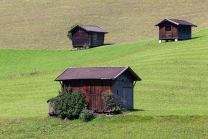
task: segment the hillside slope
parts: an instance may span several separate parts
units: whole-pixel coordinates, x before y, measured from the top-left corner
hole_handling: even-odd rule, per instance
[[[68,67],[102,66],[129,66],[142,78],[142,82],[137,82],[134,89],[134,106],[135,110],[134,114],[143,115],[208,115],[207,105],[208,107],[208,85],[208,53],[207,49],[208,29],[193,34],[194,39],[185,41],[171,42],[159,44],[157,41],[146,41],[134,43],[105,46],[84,50],[77,51],[61,50],[30,50],[26,49],[22,50],[5,49],[1,49],[0,54],[3,58],[0,59],[1,66],[0,71],[0,97],[1,106],[0,104],[1,117],[28,117],[47,116],[47,105],[46,101],[51,98],[56,96],[57,92],[60,87],[59,83],[53,81],[57,76]]]
[[[95,0],[97,1],[87,0],[83,1],[79,0],[61,0],[57,1],[53,0],[43,0],[39,1],[27,0],[20,0],[6,1],[4,0],[0,2],[0,31],[0,48],[16,48],[49,49],[64,49],[71,48],[71,43],[65,35],[72,25],[77,24],[89,24],[101,26],[109,32],[106,36],[105,43],[116,44],[132,42],[137,42],[145,40],[156,39],[158,38],[158,28],[153,25],[165,18],[174,18],[187,20],[199,26],[192,31],[195,32],[208,27],[208,23],[206,19],[208,19],[208,1],[206,0],[201,1],[195,0],[133,0],[129,1],[123,0]]]

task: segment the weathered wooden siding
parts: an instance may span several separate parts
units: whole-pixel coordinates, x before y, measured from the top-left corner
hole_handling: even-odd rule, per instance
[[[178,29],[178,39],[181,40],[191,39],[191,26],[179,26]]]
[[[90,33],[90,47],[99,46],[100,46],[104,44],[104,35],[106,34],[102,33],[97,33],[94,32]]]
[[[106,107],[105,100],[104,102],[103,92],[107,92],[111,94],[113,94],[114,100],[117,104],[121,104],[127,109],[133,109],[133,81],[131,75],[127,72],[124,73],[126,74],[122,74],[113,81],[111,80],[75,80],[63,81],[63,86],[69,86],[75,91],[80,91],[85,97],[88,103],[88,108],[92,110],[95,110],[99,112],[105,111],[109,111],[108,110]]]
[[[130,74],[127,73],[129,72],[125,72],[125,74],[123,74],[118,77],[117,78],[114,82],[112,87],[112,91],[114,96],[114,101],[115,99],[116,103],[122,104],[124,108],[129,109],[133,109],[133,82],[132,78]]]
[[[173,40],[178,38],[178,33],[177,26],[169,22],[164,22],[164,23],[160,25],[159,30],[159,40]],[[166,31],[165,28],[166,26],[170,26],[171,27],[171,31]]]
[[[89,45],[90,41],[89,40],[89,34],[83,30],[81,29],[77,29],[73,31],[72,36],[72,43],[73,47],[81,47],[85,45]]]
[[[91,47],[100,46],[104,44],[104,39],[105,33],[93,32],[87,32],[80,28],[75,29],[72,33],[72,43],[73,47],[80,47],[87,46]]]
[[[183,25],[178,25],[178,26],[173,24],[169,22],[166,22],[162,23],[159,27],[159,40],[172,40],[176,39],[181,40],[191,39],[191,26]],[[171,31],[166,31],[165,28],[167,26],[171,26]]]
[[[97,112],[107,111],[105,101],[104,103],[104,98],[102,93],[107,91],[108,92],[112,94],[111,83],[112,85],[111,80],[73,80],[69,81],[63,81],[63,85],[68,86],[70,86],[74,91],[77,90],[78,90],[85,96],[88,103],[88,107],[89,109],[99,111]]]

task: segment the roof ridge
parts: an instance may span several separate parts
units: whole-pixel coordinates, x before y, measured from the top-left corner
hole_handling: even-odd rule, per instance
[[[128,65],[127,68],[126,66],[124,70],[123,70],[118,74],[116,74],[118,75],[113,78],[115,79],[119,76],[130,67]]]
[[[180,25],[185,25],[198,27],[196,25],[188,21],[181,19],[173,19],[165,18],[165,19],[154,25],[157,26],[158,26],[164,22],[167,21],[179,26]]]
[[[169,19],[167,18],[165,19],[177,25],[179,25],[179,23],[178,23],[172,20],[175,20],[173,19]]]
[[[101,68],[110,67],[108,68],[115,67],[130,67],[128,66],[92,66],[90,67],[67,67],[70,68]]]
[[[79,79],[109,79],[114,80],[120,76],[123,73],[127,71],[129,71],[133,78],[135,78],[132,80],[139,81],[141,80],[139,76],[128,66],[100,66],[98,67],[70,67],[68,68],[59,75],[55,80],[56,81],[66,80]]]

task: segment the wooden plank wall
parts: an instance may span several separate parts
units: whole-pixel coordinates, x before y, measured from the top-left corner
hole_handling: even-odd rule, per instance
[[[178,29],[178,39],[181,40],[191,39],[191,26],[179,26]]]
[[[73,80],[71,81],[65,81],[64,80],[63,85],[70,86],[75,92],[75,90],[79,90],[85,97],[88,103],[88,108],[92,110],[95,110],[99,112],[102,112],[103,110],[107,111],[105,101],[104,103],[104,98],[102,94],[102,93],[107,91],[108,92],[112,94],[111,84],[111,80]]]
[[[89,35],[91,35],[91,40],[90,45],[91,47],[100,46],[104,44],[104,38],[105,34],[103,33],[95,33],[93,32]]]
[[[90,43],[89,38],[89,34],[83,30],[81,29],[79,30],[75,30],[72,34],[73,38],[72,36],[72,43],[73,47],[81,47],[85,45],[89,45],[89,41]]]
[[[122,104],[124,108],[131,109],[133,109],[133,82],[132,78],[130,74],[127,73],[129,72],[126,72],[124,73],[118,77],[116,79],[113,84],[112,89],[113,94],[115,102],[116,101],[118,102],[116,103]]]
[[[162,40],[173,40],[177,38],[178,36],[177,30],[177,26],[173,24],[168,22],[164,22],[164,23],[160,25],[159,30],[159,39]],[[165,26],[171,26],[171,31],[165,31]]]

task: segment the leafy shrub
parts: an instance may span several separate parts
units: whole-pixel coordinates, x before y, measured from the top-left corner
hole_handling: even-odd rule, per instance
[[[72,35],[70,31],[69,33],[68,31],[67,36],[69,39],[70,40],[72,40]]]
[[[122,110],[122,105],[120,104],[118,104],[114,101],[113,96],[113,95],[107,92],[105,92],[103,93],[104,99],[108,109],[110,109],[110,112],[116,114],[120,114]]]
[[[69,33],[68,31],[67,36],[69,39],[70,40],[72,40],[72,35],[70,31]],[[70,29],[70,30],[74,28],[75,26],[76,28],[76,25],[72,25]]]
[[[84,97],[81,93],[82,92],[72,92],[70,88],[65,88],[61,90],[63,91],[59,91],[59,95],[51,100],[54,105],[53,104],[53,108],[55,112],[61,119],[65,119],[66,118],[70,119],[70,120],[79,118],[79,116],[81,112],[87,105],[86,101]]]
[[[83,108],[83,109],[80,114],[80,117],[79,117],[81,120],[86,122],[92,120],[94,116],[93,113],[93,111],[86,109],[88,108]]]

